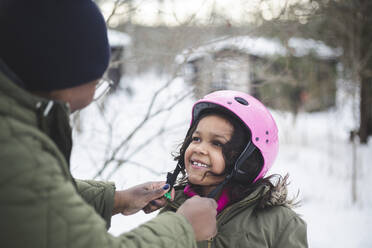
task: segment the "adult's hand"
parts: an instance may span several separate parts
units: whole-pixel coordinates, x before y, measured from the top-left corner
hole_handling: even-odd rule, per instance
[[[169,185],[164,182],[149,182],[143,184],[132,187],[128,189],[115,192],[114,204],[113,215],[120,213],[126,215],[130,215],[135,213],[143,209],[147,214],[158,209],[166,204],[166,200],[163,196],[169,189]],[[173,191],[171,195],[174,195]]]
[[[185,218],[189,221],[193,228],[195,235],[196,240],[198,241],[211,239],[213,237],[217,234],[216,220],[217,210],[217,205],[216,201],[210,198],[206,198],[197,196],[194,196],[183,203],[176,212],[186,217]]]

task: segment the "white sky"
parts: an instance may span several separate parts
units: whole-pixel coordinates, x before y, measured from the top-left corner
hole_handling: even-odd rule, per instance
[[[155,25],[161,21],[169,25],[178,25],[186,22],[191,19],[195,20],[199,23],[204,24],[208,24],[209,22],[208,18],[213,10],[223,15],[226,20],[231,23],[250,22],[254,20],[253,12],[262,11],[263,17],[269,20],[279,14],[281,8],[288,2],[290,4],[296,2],[307,2],[310,0],[222,0],[165,0],[161,1],[155,0],[134,0],[133,5],[136,9],[133,16],[133,21],[145,25]],[[112,19],[110,24],[114,26],[128,16],[128,5],[123,4],[118,10],[119,15]],[[106,17],[110,14],[114,5],[114,0],[107,0],[101,7]],[[159,9],[161,14],[159,16]]]

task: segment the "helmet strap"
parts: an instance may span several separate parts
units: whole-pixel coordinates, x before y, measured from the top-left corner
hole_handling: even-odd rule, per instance
[[[174,171],[173,172],[173,173],[168,172],[167,176],[167,180],[166,183],[170,185],[170,186],[169,193],[170,191],[173,187],[175,183],[179,173],[181,172],[182,168],[181,164],[179,163],[178,163]]]
[[[232,174],[228,174],[230,175],[227,175],[225,179],[221,183],[217,185],[217,187],[210,192],[207,196],[209,198],[215,198],[222,190],[225,185],[229,182],[232,177]]]

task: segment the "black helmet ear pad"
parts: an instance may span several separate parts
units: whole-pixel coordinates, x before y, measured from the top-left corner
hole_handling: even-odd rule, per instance
[[[236,161],[232,172],[232,176],[231,180],[244,184],[251,184],[260,172],[263,166],[263,158],[261,153],[257,147],[250,141]]]

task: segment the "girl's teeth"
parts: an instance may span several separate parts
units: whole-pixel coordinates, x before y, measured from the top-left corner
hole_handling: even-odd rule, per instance
[[[192,164],[198,166],[198,167],[202,167],[207,168],[207,165],[197,162],[192,162]]]

